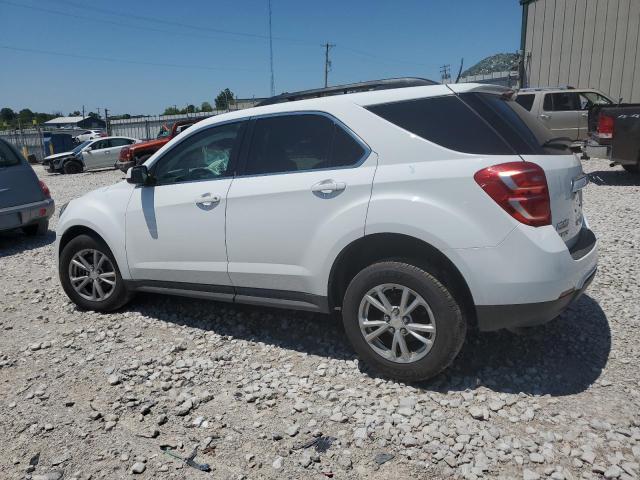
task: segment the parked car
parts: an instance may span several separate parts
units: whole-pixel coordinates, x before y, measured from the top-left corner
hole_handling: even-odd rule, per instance
[[[86,130],[79,134],[75,136],[74,139],[77,143],[82,143],[88,140],[92,140],[101,137],[105,136],[105,133],[101,130]]]
[[[48,165],[48,172],[59,172],[68,174],[79,173],[85,170],[108,168],[112,168],[122,149],[139,141],[141,141],[133,138],[120,136],[99,138],[85,142],[71,151],[45,157],[43,164]]]
[[[566,137],[573,141],[585,140],[588,135],[588,115],[590,108],[596,105],[609,105],[614,102],[598,90],[591,89],[578,89],[571,87],[557,88],[528,88],[520,89],[515,95],[515,101],[536,116],[552,133],[554,137]]]
[[[48,230],[48,221],[54,212],[55,206],[49,190],[45,183],[39,179],[28,162],[17,150],[4,140],[0,139],[0,231],[21,228],[27,235],[45,235]]]
[[[469,327],[476,326],[482,331],[533,326],[553,320],[581,295],[596,273],[597,241],[582,213],[582,188],[588,183],[579,159],[516,102],[505,88],[479,84],[435,85],[390,89],[380,90],[309,99],[306,93],[275,98],[269,105],[227,113],[204,120],[164,146],[148,163],[130,168],[126,181],[95,191],[68,203],[59,220],[55,250],[61,284],[69,298],[82,308],[106,312],[120,307],[140,291],[341,314],[347,337],[362,359],[383,373],[409,382],[432,377],[450,364],[460,350]]]
[[[64,170],[64,164],[67,159],[73,161],[75,160],[80,161],[76,156],[86,147],[92,143],[90,139],[76,146],[73,150],[68,151],[50,155],[43,158],[42,164],[47,168],[50,173],[57,171],[55,165],[59,164],[58,170],[60,169]]]
[[[126,172],[131,166],[139,165],[143,163],[172,139],[201,119],[194,118],[174,122],[172,125],[163,125],[160,130],[156,139],[136,144],[121,150],[119,157],[114,167]]]
[[[589,117],[590,135],[587,144],[591,146],[595,145],[606,147],[607,154],[613,165],[620,165],[630,173],[640,173],[640,103],[634,104],[602,105],[591,109]]]

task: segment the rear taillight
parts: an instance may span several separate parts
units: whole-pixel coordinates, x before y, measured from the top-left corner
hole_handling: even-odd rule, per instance
[[[39,180],[39,185],[41,189],[42,192],[46,198],[51,198],[50,190],[49,189],[47,185],[41,180]]]
[[[119,159],[119,160],[124,162],[130,160],[130,156],[131,152],[130,147],[124,147],[124,148],[120,150]]]
[[[474,175],[474,179],[487,194],[502,208],[517,220],[527,225],[537,227],[551,224],[551,212],[549,194],[545,173],[539,165],[529,162],[510,162],[489,167],[479,171]]]
[[[614,128],[614,118],[610,116],[601,113],[598,118],[598,122],[597,131],[599,138],[613,138]]]

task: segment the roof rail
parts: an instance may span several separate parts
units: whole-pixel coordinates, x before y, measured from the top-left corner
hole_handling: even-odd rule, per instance
[[[532,87],[522,88],[518,90],[521,92],[545,91],[550,90],[571,90],[576,88],[570,85],[561,85],[559,86],[553,87],[547,86],[549,87]]]
[[[439,84],[434,81],[422,78],[414,77],[397,78],[385,79],[363,82],[295,92],[287,92],[265,99],[255,106],[262,106],[293,101],[323,97],[351,93],[400,88],[433,85]]]

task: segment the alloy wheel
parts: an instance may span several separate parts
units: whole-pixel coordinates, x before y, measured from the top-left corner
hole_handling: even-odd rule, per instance
[[[72,286],[77,293],[83,298],[87,300],[100,302],[109,298],[115,289],[117,279],[115,269],[108,256],[98,250],[92,249],[85,249],[75,253],[72,258],[69,264],[69,279]]]
[[[433,346],[436,335],[436,323],[432,310],[423,297],[408,287],[397,284],[381,284],[368,291],[361,300],[358,312],[358,319],[361,332],[366,342],[377,354],[390,361],[398,363],[413,363],[427,355]]]

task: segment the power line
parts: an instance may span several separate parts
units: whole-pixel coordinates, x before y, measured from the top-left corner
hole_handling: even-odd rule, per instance
[[[258,71],[254,69],[242,68],[225,68],[223,69],[199,65],[160,63],[134,60],[119,59],[108,57],[91,56],[87,55],[34,49],[18,47],[0,44],[0,48],[10,50],[33,53],[84,59],[111,62],[139,65],[180,68],[189,68],[214,71],[229,70]]]
[[[329,58],[329,50],[337,45],[331,44],[327,42],[323,45],[322,45],[325,49],[325,56],[324,79],[324,87],[327,88],[328,86],[328,74],[331,68],[331,62]]]

